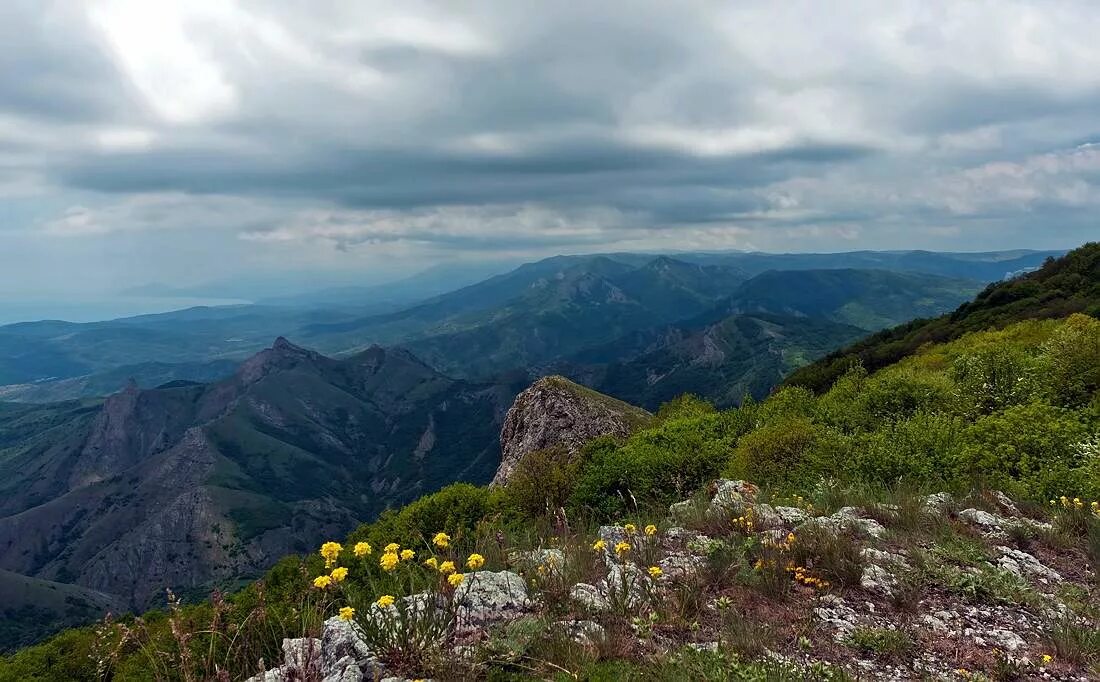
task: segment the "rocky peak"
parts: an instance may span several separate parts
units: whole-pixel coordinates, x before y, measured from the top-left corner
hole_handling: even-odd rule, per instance
[[[319,354],[291,343],[285,337],[279,336],[274,342],[271,348],[261,351],[241,364],[236,374],[243,384],[247,385],[255,382],[266,376],[272,371],[278,369],[289,369],[303,362],[310,362],[322,358]]]
[[[652,418],[651,414],[644,410],[579,385],[560,376],[548,376],[539,380],[518,395],[506,416],[500,437],[502,460],[493,480],[493,485],[506,484],[521,460],[531,453],[551,447],[562,447],[569,456],[575,455],[587,441],[602,435],[625,437]]]

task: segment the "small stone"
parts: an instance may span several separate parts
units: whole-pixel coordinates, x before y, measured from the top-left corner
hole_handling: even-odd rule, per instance
[[[1017,516],[1020,514],[1019,510],[1011,498],[1009,498],[1003,491],[993,491],[991,495],[996,503],[1007,513],[1011,515]]]
[[[968,508],[959,512],[958,517],[987,531],[1000,531],[1003,529],[1004,519],[982,510]]]
[[[949,493],[944,492],[940,492],[926,496],[923,501],[922,508],[926,513],[935,514],[942,514],[953,503],[954,499]]]
[[[570,593],[570,598],[584,609],[594,612],[600,612],[608,610],[610,606],[606,597],[602,594],[596,586],[585,583],[578,583],[571,588]]]
[[[804,522],[811,517],[803,510],[795,507],[779,506],[774,507],[775,512],[786,525],[791,526],[795,526]]]
[[[594,648],[606,638],[606,630],[599,624],[590,620],[571,620],[555,622],[555,627],[561,630],[575,642],[589,648]]]

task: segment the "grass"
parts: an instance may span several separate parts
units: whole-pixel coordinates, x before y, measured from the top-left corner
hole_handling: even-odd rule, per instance
[[[1048,631],[1048,637],[1057,654],[1058,659],[1077,665],[1095,665],[1100,664],[1100,628],[1083,624],[1078,619],[1071,617],[1066,617],[1052,623]]]
[[[897,660],[902,658],[913,649],[914,644],[910,636],[901,630],[884,628],[858,627],[847,638],[846,643],[863,654],[885,659]]]

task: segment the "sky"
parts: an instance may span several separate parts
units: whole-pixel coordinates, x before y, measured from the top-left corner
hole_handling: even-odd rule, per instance
[[[4,0],[0,20],[0,298],[89,297],[153,283],[182,288],[210,282],[378,282],[441,262],[530,259],[553,254],[625,250],[711,250],[824,251],[920,248],[951,250],[1071,247],[1100,236],[1100,7],[1094,0],[740,2],[605,0],[601,2],[290,0]]]

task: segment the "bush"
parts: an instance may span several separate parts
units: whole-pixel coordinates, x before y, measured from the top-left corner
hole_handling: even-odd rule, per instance
[[[1065,407],[1083,407],[1089,404],[1100,390],[1100,321],[1082,314],[1076,314],[1069,317],[1043,346],[1041,360],[1043,380],[1051,403]]]
[[[1029,402],[1039,394],[1039,369],[1037,360],[1018,347],[1009,346],[981,349],[957,358],[952,369],[952,377],[958,386],[958,395],[970,415],[982,415]]]
[[[444,531],[452,535],[469,534],[476,528],[479,522],[503,509],[503,496],[500,492],[459,482],[446,487],[435,493],[420,498],[397,511],[390,510],[382,514],[376,522],[362,526],[349,536],[349,543],[365,539],[379,546],[394,541],[404,545],[423,544],[425,539],[440,531]]]
[[[979,419],[963,433],[963,444],[958,461],[959,473],[968,480],[990,487],[1006,489],[1016,496],[1044,500],[1088,487],[1080,451],[1075,446],[1083,440],[1087,431],[1079,415],[1071,411],[1039,403],[1011,407]]]
[[[611,519],[637,509],[650,509],[688,496],[696,489],[716,477],[726,465],[738,437],[751,427],[748,411],[733,410],[693,418],[669,420],[654,428],[636,433],[621,446],[608,439],[597,439],[587,448],[576,487],[570,499],[570,507],[577,512],[590,511],[599,519]]]
[[[844,469],[838,466],[844,459],[845,443],[839,435],[805,417],[790,416],[773,420],[741,438],[726,471],[726,476],[749,480],[759,485],[766,485],[781,489],[807,489],[822,476],[843,473]]]
[[[954,466],[953,455],[958,449],[964,425],[958,418],[948,415],[920,413],[911,418],[887,425],[879,430],[861,434],[853,439],[850,476],[863,482],[890,486],[913,485],[926,489],[952,487],[957,483],[951,473]]]
[[[535,518],[544,514],[551,514],[557,509],[565,505],[575,485],[580,465],[580,458],[568,458],[563,450],[554,448],[532,452],[520,461],[503,491],[504,498],[508,507],[527,517]]]

